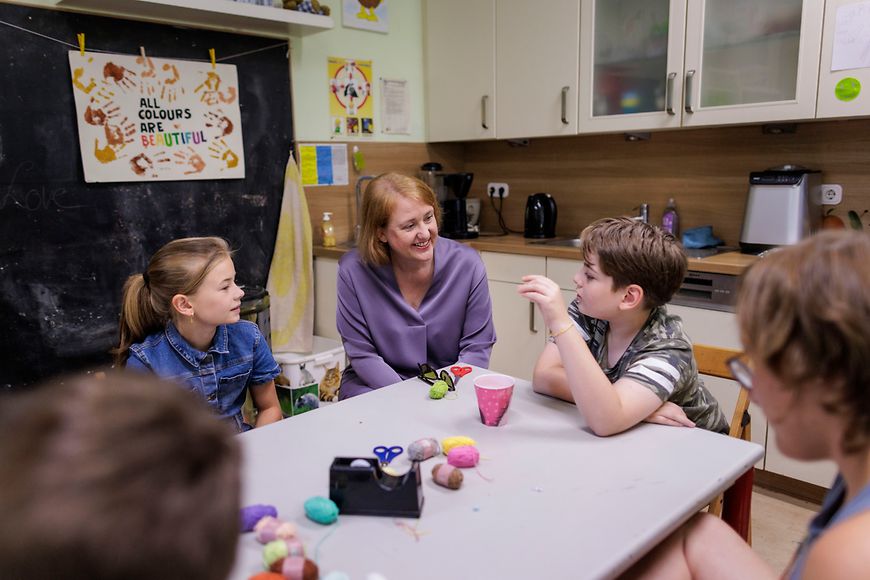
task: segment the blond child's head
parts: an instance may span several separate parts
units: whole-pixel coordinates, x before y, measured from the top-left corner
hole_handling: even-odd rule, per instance
[[[682,283],[687,267],[686,255],[673,235],[646,223],[630,218],[619,217],[601,219],[587,226],[581,234],[583,261],[594,260],[602,273],[612,278],[614,291],[635,284],[642,289],[644,297],[642,304],[645,309],[652,309],[667,303]]]
[[[870,236],[857,232],[832,232],[817,234],[795,246],[772,253],[749,268],[742,278],[738,294],[737,309],[741,339],[747,354],[754,365],[766,367],[796,398],[815,391],[821,396],[826,412],[840,417],[844,424],[843,451],[854,452],[870,446],[870,364],[870,328]]]

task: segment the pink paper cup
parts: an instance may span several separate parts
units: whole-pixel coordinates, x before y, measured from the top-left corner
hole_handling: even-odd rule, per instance
[[[506,424],[506,415],[512,395],[515,381],[512,377],[499,374],[484,374],[475,379],[474,384],[481,420],[486,426],[497,426]]]

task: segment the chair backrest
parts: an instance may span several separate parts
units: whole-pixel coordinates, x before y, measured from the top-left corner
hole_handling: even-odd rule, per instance
[[[726,379],[733,379],[727,364],[728,359],[739,355],[741,351],[698,344],[694,344],[693,349],[699,373]],[[740,439],[749,440],[750,435],[749,428],[750,418],[748,410],[749,404],[748,390],[741,388],[730,424],[729,435]]]

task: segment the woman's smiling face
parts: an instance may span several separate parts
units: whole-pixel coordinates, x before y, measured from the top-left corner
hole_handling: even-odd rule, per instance
[[[378,237],[381,242],[388,244],[390,250],[391,260],[406,263],[422,262],[431,261],[434,257],[434,246],[438,233],[433,207],[415,199],[397,195],[394,207],[387,224],[380,229]]]

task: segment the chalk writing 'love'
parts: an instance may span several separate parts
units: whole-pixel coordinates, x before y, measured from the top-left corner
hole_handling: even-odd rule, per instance
[[[63,210],[84,207],[85,205],[64,203],[63,198],[69,192],[64,188],[49,189],[45,185],[24,190],[16,189],[16,180],[21,172],[26,173],[34,169],[35,164],[27,160],[17,166],[3,196],[0,200],[0,212],[8,207],[31,212],[56,208]]]

